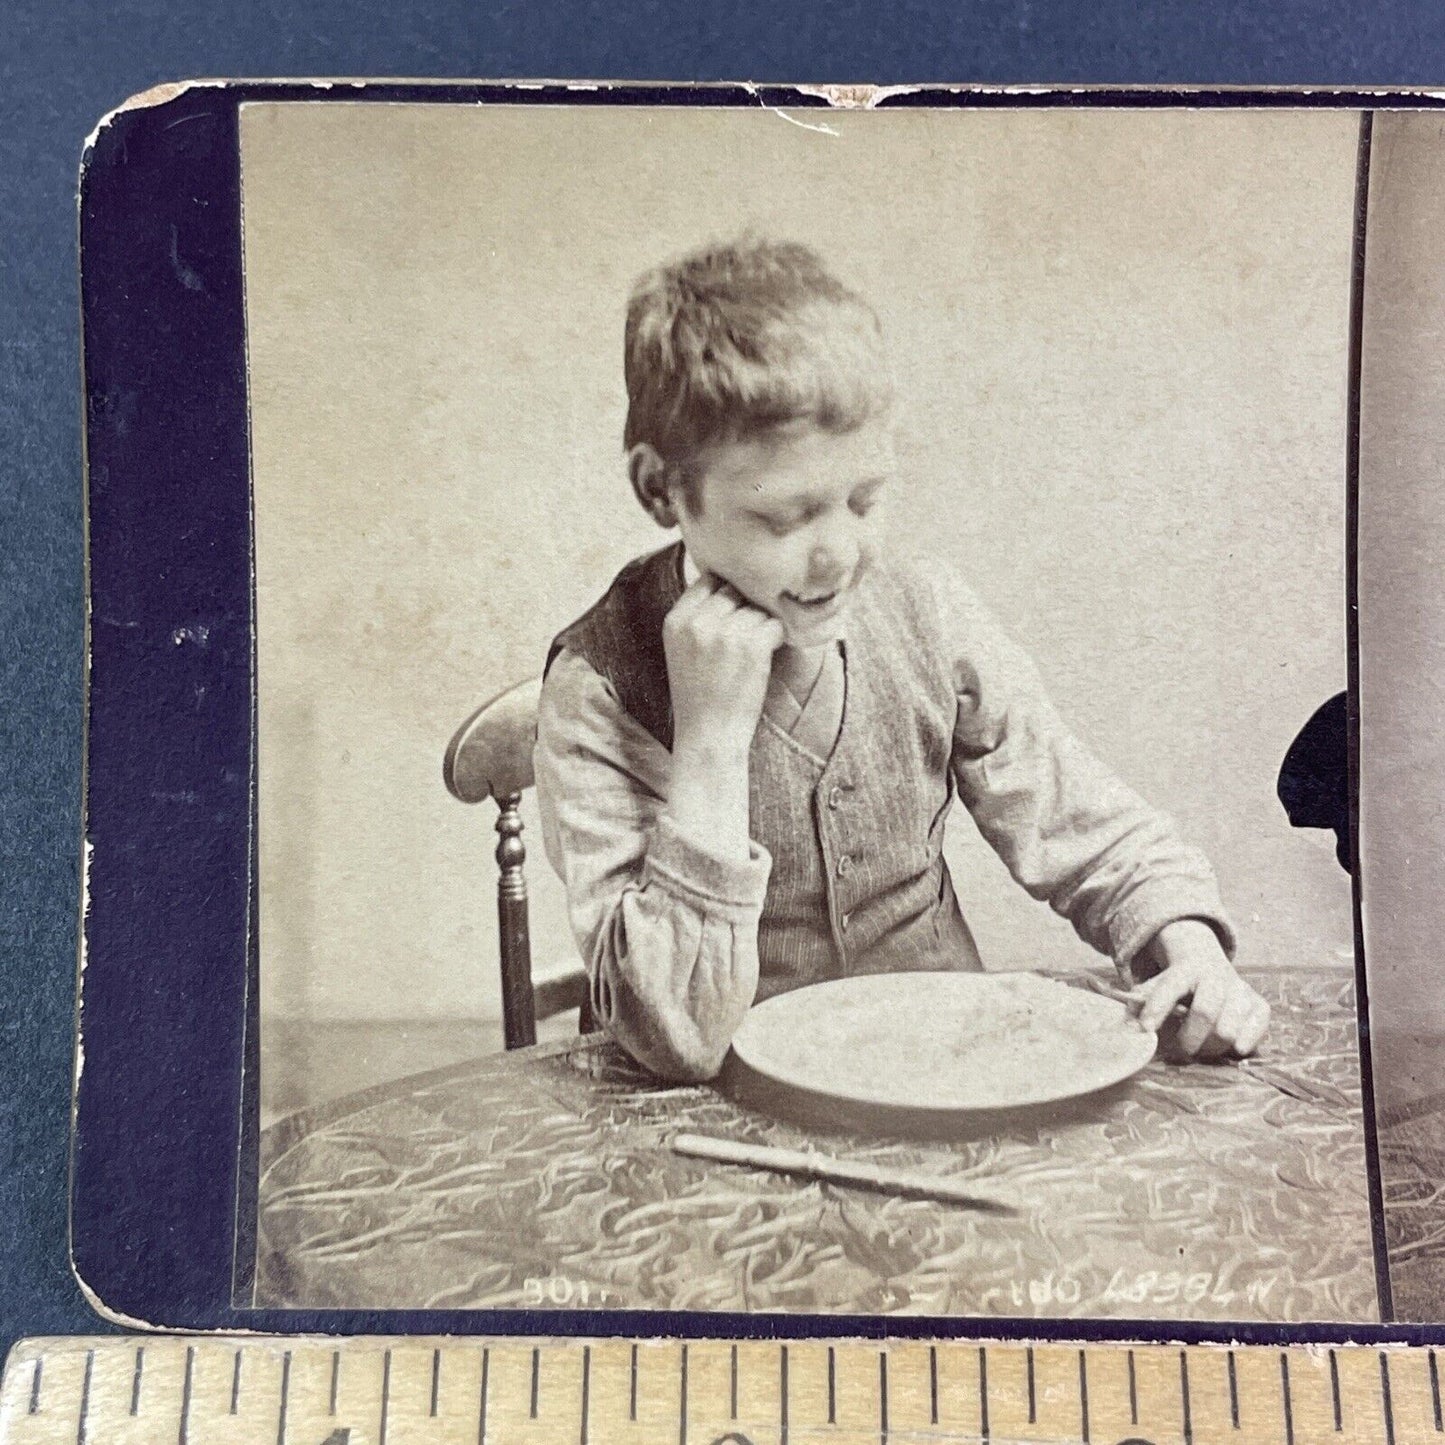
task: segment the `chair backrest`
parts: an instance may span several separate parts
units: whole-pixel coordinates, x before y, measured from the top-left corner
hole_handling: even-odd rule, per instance
[[[443,763],[444,778],[449,791],[462,802],[476,803],[490,797],[501,805],[504,799],[519,795],[534,784],[532,756],[542,679],[534,678],[516,685],[483,704],[462,724],[449,743]]]
[[[495,854],[499,866],[498,897],[504,1037],[508,1049],[536,1043],[536,1020],[575,1007],[580,1009],[583,1030],[592,1025],[587,1004],[587,979],[581,966],[534,989],[532,981],[523,828],[519,812],[521,793],[534,784],[532,756],[541,686],[540,677],[515,685],[484,704],[460,726],[448,745],[443,762],[444,781],[452,795],[469,804],[492,798],[500,809],[495,831],[501,836]]]

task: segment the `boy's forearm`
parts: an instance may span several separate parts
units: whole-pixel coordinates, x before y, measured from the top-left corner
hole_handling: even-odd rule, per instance
[[[542,832],[548,855],[566,882],[572,928],[591,972],[598,1017],[611,1036],[646,1066],[665,1077],[693,1080],[715,1072],[757,988],[756,930],[771,867],[771,857],[748,841],[746,748],[698,749],[682,737],[671,755],[647,741],[626,717],[609,685],[584,662],[564,652],[557,660],[542,694],[535,759]]]
[[[717,857],[745,863],[750,857],[749,811],[749,760],[747,751],[705,743],[680,743],[674,755],[666,812],[676,828]]]

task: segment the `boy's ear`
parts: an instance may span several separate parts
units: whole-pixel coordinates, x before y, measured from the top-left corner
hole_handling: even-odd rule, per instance
[[[649,443],[639,443],[630,450],[627,457],[629,476],[638,501],[659,526],[669,528],[677,526],[677,514],[672,489],[669,483],[669,469],[660,454]]]

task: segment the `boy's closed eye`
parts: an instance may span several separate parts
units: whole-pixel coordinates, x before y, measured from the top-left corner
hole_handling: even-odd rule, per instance
[[[824,509],[815,505],[781,512],[753,511],[750,515],[774,536],[784,537],[796,531],[814,519]],[[850,511],[857,517],[865,517],[877,504],[885,478],[873,478],[862,484],[851,493],[847,502]]]
[[[849,499],[849,507],[858,517],[866,516],[878,503],[886,478],[879,477],[864,483],[853,492]]]
[[[786,537],[804,525],[808,518],[798,515],[787,515],[781,516],[768,513],[751,513],[754,520],[759,523],[774,537]]]

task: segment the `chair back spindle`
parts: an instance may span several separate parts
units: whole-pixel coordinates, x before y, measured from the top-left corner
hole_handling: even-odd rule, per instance
[[[497,892],[503,992],[503,1018],[505,1045],[509,1050],[536,1043],[535,999],[532,983],[527,889],[524,869],[526,855],[520,811],[521,793],[510,793],[498,799],[499,815],[495,826],[500,838],[495,853],[499,871]]]
[[[508,1050],[536,1043],[536,1019],[579,1008],[579,1028],[585,1033],[593,1028],[586,974],[578,962],[534,986],[531,968],[528,897],[524,868],[526,855],[520,811],[521,794],[535,782],[531,762],[542,679],[525,681],[490,700],[469,717],[450,740],[443,763],[444,780],[451,795],[468,804],[490,798],[498,805],[496,860],[499,870],[497,890],[504,1040]]]

